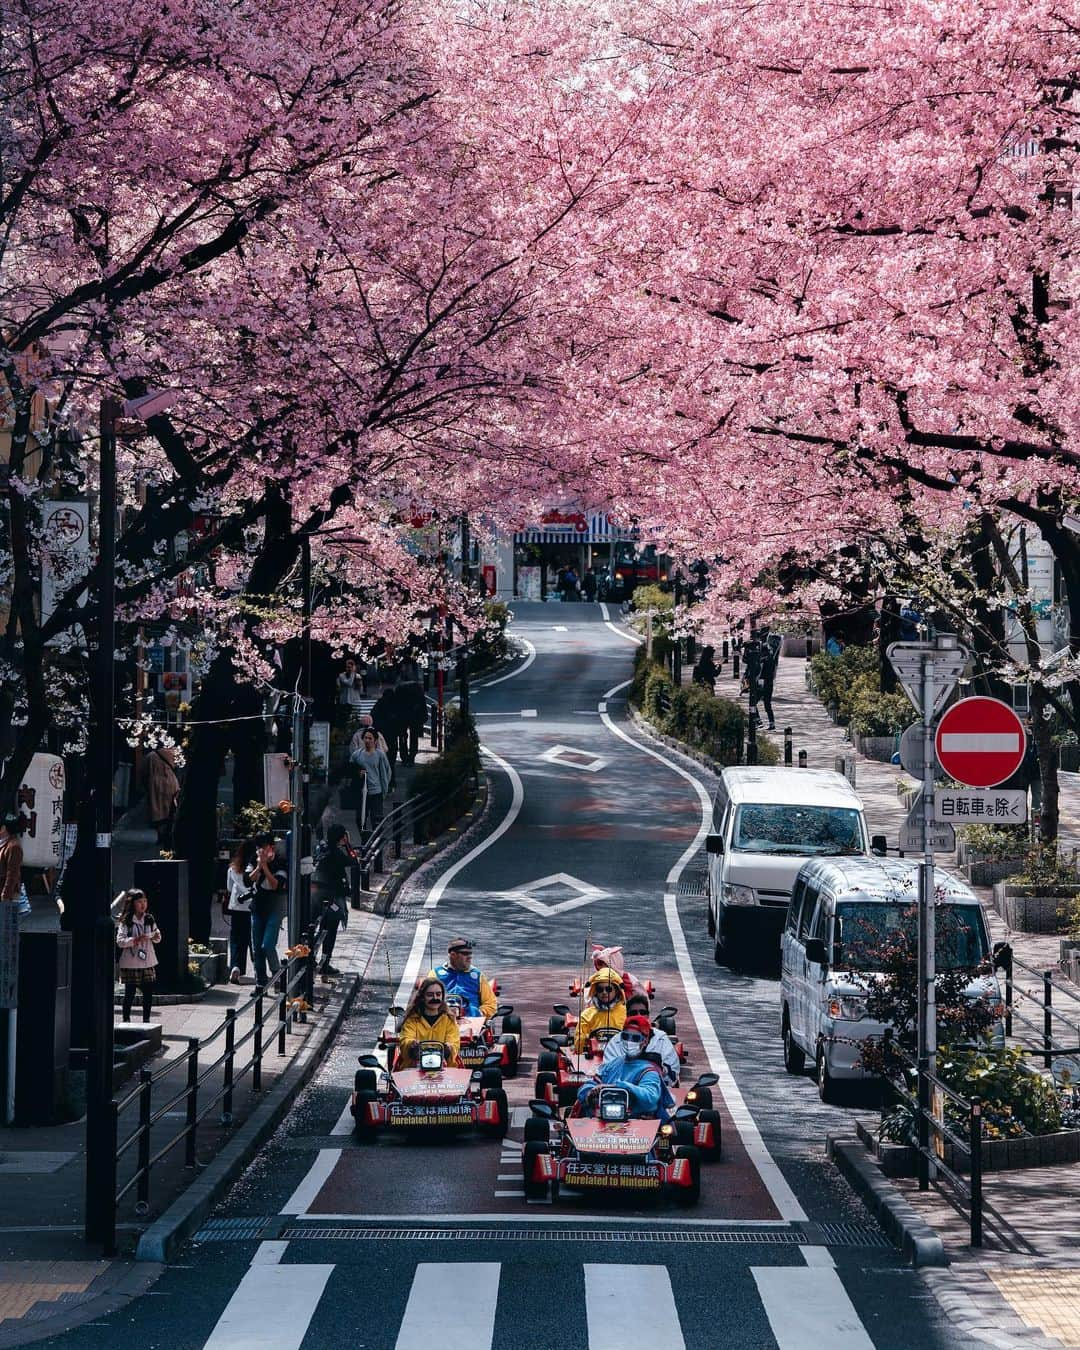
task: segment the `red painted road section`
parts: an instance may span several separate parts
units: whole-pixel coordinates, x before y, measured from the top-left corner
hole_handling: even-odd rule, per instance
[[[781,1218],[735,1129],[719,1086],[713,1089],[715,1107],[721,1114],[724,1145],[723,1159],[702,1168],[702,1193],[699,1205],[686,1211],[661,1198],[644,1201],[638,1195],[614,1196],[563,1191],[557,1202],[528,1203],[520,1196],[498,1196],[497,1191],[520,1191],[520,1124],[501,1143],[471,1134],[451,1135],[443,1141],[385,1135],[372,1145],[358,1145],[346,1136],[341,1157],[311,1206],[308,1215],[467,1217],[486,1213],[526,1218],[540,1215],[645,1217],[657,1216],[724,1221],[746,1220],[777,1221]],[[573,1003],[566,986],[579,971],[531,966],[499,969],[502,1002],[511,1003],[523,1019],[523,1061],[517,1078],[505,1081],[511,1107],[525,1107],[532,1095],[536,1055],[554,1002]],[[656,984],[655,1009],[670,1002],[680,1009],[677,1028],[691,1056],[683,1071],[684,1086],[709,1067],[677,972],[634,971],[640,979],[650,975]]]

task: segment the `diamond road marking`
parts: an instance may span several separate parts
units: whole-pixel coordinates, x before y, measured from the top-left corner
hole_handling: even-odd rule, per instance
[[[554,625],[553,630],[557,632],[568,632],[568,626],[564,625]]]
[[[566,873],[558,873],[539,879],[525,886],[503,893],[504,897],[543,917],[549,917],[607,897],[609,893],[600,888],[581,881]],[[578,892],[576,896],[551,904],[546,902],[535,893],[554,886],[561,886]]]
[[[608,761],[589,752],[559,744],[537,756],[540,760],[593,773],[605,767]]]

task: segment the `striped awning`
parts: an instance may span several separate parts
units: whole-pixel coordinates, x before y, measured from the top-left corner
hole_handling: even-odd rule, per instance
[[[567,522],[565,518],[556,522],[548,522],[516,532],[514,536],[515,544],[535,543],[586,544],[608,543],[619,540],[631,540],[635,533],[630,529],[614,524],[605,512],[584,512],[575,520]]]

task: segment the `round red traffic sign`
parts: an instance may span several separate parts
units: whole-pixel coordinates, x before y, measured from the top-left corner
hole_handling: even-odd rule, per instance
[[[941,719],[935,734],[935,747],[938,760],[944,772],[956,781],[972,787],[996,787],[1014,774],[1023,762],[1026,746],[1024,725],[1012,707],[999,700],[981,695],[960,700],[949,708]]]

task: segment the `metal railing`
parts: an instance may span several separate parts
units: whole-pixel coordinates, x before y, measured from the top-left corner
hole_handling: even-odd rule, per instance
[[[1014,1024],[1018,1024],[1033,1034],[1039,1045],[1020,1044],[1026,1054],[1042,1057],[1045,1069],[1052,1070],[1056,1055],[1075,1055],[1080,1053],[1080,993],[1062,983],[1059,972],[1049,969],[1040,970],[1027,965],[1015,957],[1010,943],[997,945],[994,955],[995,966],[1003,970],[1005,977],[1005,1033],[1007,1037],[1014,1037]],[[1034,978],[1037,994],[1015,982],[1015,974],[1017,969]],[[1055,1030],[1062,1026],[1067,1029],[1072,1044],[1062,1045],[1055,1039]]]
[[[891,1052],[915,1078],[915,1091],[911,1091],[899,1076],[888,1076],[883,1080],[898,1100],[904,1102],[914,1114],[916,1125],[916,1149],[918,1156],[918,1184],[921,1191],[928,1190],[931,1177],[941,1176],[959,1197],[968,1203],[970,1246],[981,1247],[983,1236],[983,1143],[982,1102],[979,1098],[967,1099],[930,1071],[922,1071],[886,1032],[886,1038]],[[950,1099],[967,1119],[966,1139],[957,1133],[945,1120],[944,1099]],[[948,1164],[943,1156],[945,1142],[967,1157],[968,1175],[966,1181],[956,1167]],[[934,1099],[935,1090],[939,1095],[940,1109]]]
[[[252,1092],[261,1092],[267,1025],[271,1024],[279,1056],[285,1056],[287,1039],[297,1016],[307,1016],[299,1007],[304,987],[310,987],[315,963],[311,929],[307,935],[308,955],[288,958],[266,986],[257,988],[245,1002],[227,1010],[221,1023],[206,1038],[190,1037],[182,1054],[154,1071],[143,1067],[137,1084],[123,1096],[114,1097],[110,1105],[110,1134],[113,1144],[109,1174],[97,1180],[112,1197],[109,1229],[105,1237],[106,1255],[115,1252],[117,1206],[134,1190],[137,1196],[135,1210],[139,1216],[149,1213],[153,1170],[183,1142],[185,1168],[196,1168],[198,1129],[220,1102],[219,1125],[232,1126],[235,1090],[250,1072]],[[164,1080],[186,1064],[185,1083],[163,1100],[154,1100]],[[183,1123],[163,1140],[152,1140],[152,1132],[178,1110],[182,1107]],[[138,1124],[120,1141],[120,1118],[137,1108]],[[118,1186],[122,1163],[133,1149],[136,1158],[130,1175]],[[251,1026],[238,1036],[238,1022],[251,1011]],[[208,1063],[207,1050],[221,1040],[221,1052]],[[220,1070],[220,1083],[210,1083]],[[242,1054],[250,1044],[250,1055]]]
[[[427,824],[433,815],[457,796],[476,786],[477,778],[475,774],[465,776],[451,788],[442,793],[431,791],[407,798],[390,810],[370,833],[364,836],[357,852],[360,889],[371,890],[371,874],[385,871],[385,854],[390,848],[396,861],[402,857],[403,842],[406,831],[411,832],[413,843],[418,846],[427,842]]]

